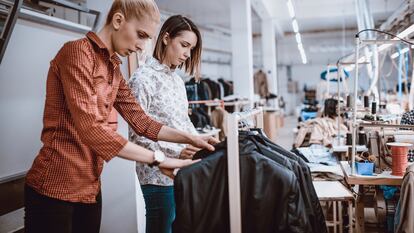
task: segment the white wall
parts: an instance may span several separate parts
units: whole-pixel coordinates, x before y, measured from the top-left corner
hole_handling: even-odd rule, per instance
[[[65,42],[83,37],[84,35],[18,19],[0,67],[0,113],[1,117],[0,130],[2,137],[0,141],[0,178],[28,170],[41,146],[40,138],[45,97],[45,84],[50,61]],[[135,163],[120,159],[115,159],[106,165],[102,177],[103,208],[101,232],[139,232],[144,232],[145,222],[145,214],[142,196],[139,186],[136,186]],[[97,1],[88,1],[93,9],[98,9],[105,12],[112,2],[109,0],[105,2]],[[120,133],[127,138],[127,127],[125,122],[120,118]],[[127,65],[125,60],[122,69],[125,74]],[[102,14],[102,22],[107,15]]]
[[[67,41],[77,39],[83,35],[80,34],[45,26],[19,19],[16,24],[0,66],[0,113],[1,117],[0,126],[1,137],[0,144],[0,152],[1,156],[0,167],[0,177],[11,175],[21,172],[27,171],[30,167],[41,146],[40,135],[43,123],[42,120],[45,97],[46,78],[50,62],[63,44]]]
[[[296,107],[302,103],[304,97],[303,88],[306,83],[308,88],[316,88],[318,83],[320,82],[320,74],[324,68],[322,65],[291,65],[292,81],[298,81],[298,93],[288,93],[288,83],[287,70],[286,66],[282,66],[278,65],[278,79],[279,93],[284,99],[286,103],[286,110],[287,114],[292,114]]]
[[[210,78],[211,79],[216,80],[219,78],[223,78],[227,80],[232,80],[231,71],[231,64],[222,64],[224,63],[231,62],[231,37],[223,34],[219,32],[212,32],[200,29],[202,34],[203,44],[202,58],[201,71],[202,75]],[[208,61],[214,61],[212,62],[206,62]],[[214,63],[218,61],[218,63]]]

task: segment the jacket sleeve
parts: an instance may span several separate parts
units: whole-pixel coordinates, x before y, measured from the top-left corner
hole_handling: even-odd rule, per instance
[[[288,228],[281,232],[299,233],[308,232],[312,232],[312,231],[306,210],[304,202],[299,186],[297,179],[293,179],[291,184],[290,191],[287,200],[287,220],[286,218]]]
[[[174,180],[174,194],[176,206],[176,215],[172,227],[174,233],[185,233],[192,232],[192,224],[191,220],[192,218],[190,204],[188,203],[191,197],[185,195],[191,194],[193,192],[184,190],[183,179],[184,176],[180,170]]]

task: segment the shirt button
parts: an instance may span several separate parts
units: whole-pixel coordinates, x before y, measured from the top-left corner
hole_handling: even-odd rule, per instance
[[[108,81],[108,84],[111,85],[113,83],[110,81]]]
[[[107,104],[105,104],[105,108],[108,108],[110,106]]]

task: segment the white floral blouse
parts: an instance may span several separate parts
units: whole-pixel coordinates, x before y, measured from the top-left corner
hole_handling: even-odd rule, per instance
[[[139,102],[144,111],[155,120],[167,126],[194,134],[198,134],[192,123],[188,115],[188,103],[184,81],[175,72],[165,65],[159,63],[157,59],[149,57],[143,65],[136,70],[129,81],[129,85],[134,95]],[[164,152],[167,157],[178,158],[185,145],[160,141],[156,142],[138,135],[130,128],[129,131],[129,140],[150,150],[160,150]],[[169,186],[173,185],[173,180],[161,173],[157,167],[152,168],[145,164],[137,163],[136,168],[137,175],[141,185],[149,184],[165,186]]]

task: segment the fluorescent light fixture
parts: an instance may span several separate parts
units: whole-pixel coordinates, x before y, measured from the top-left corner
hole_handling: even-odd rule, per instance
[[[412,25],[397,35],[398,37],[402,38],[406,37],[412,33],[413,31],[414,33],[414,24]]]
[[[292,2],[293,1],[289,0],[287,2],[288,11],[291,18],[294,18],[295,16],[295,14]]]
[[[292,21],[292,23],[293,31],[296,33],[300,32],[299,31],[298,23],[295,17]]]
[[[302,44],[302,41],[300,33],[298,33],[300,32],[296,33],[295,38],[296,36],[296,41],[298,44]]]
[[[302,61],[303,64],[307,64],[307,58],[305,53],[303,52],[300,53]]]
[[[409,50],[409,48],[407,47],[398,52],[393,53],[391,56],[392,59],[394,59],[400,56],[401,55],[402,55],[408,52]]]
[[[295,34],[295,38],[297,43],[298,50],[299,50],[302,61],[303,64],[307,64],[307,59],[306,55],[302,42],[301,33],[300,35],[299,29],[298,22],[295,16],[295,13],[293,5],[292,0],[287,0],[287,6],[289,14],[292,19],[292,24],[293,30]]]

